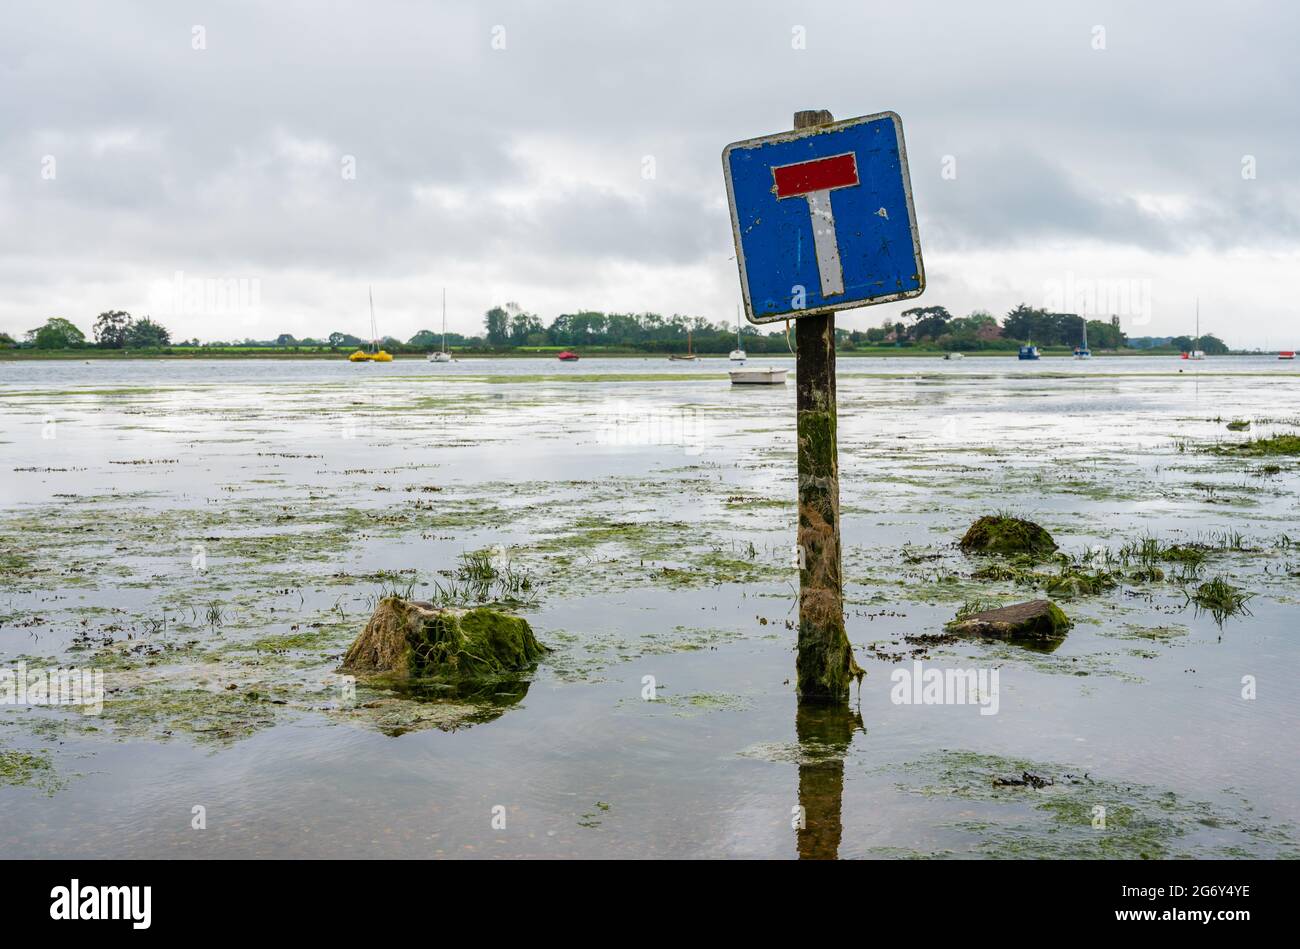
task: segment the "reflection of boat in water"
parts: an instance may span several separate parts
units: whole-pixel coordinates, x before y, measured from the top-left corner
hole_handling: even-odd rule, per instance
[[[575,362],[579,360],[580,356],[576,353],[569,350],[564,350],[558,354],[557,358],[561,361],[570,362]]]
[[[692,348],[691,331],[688,330],[688,349],[686,354],[670,354],[668,358],[673,361],[695,361],[698,357],[692,353]]]
[[[785,383],[788,372],[788,368],[770,367],[747,367],[743,368],[734,368],[728,371],[733,385],[781,385]]]
[[[1041,357],[1038,348],[1031,343],[1019,348],[1018,357],[1019,360],[1037,360]]]
[[[375,320],[373,304],[373,294],[371,289],[369,293],[373,352],[367,352],[363,349],[359,349],[349,356],[349,360],[354,363],[367,362],[391,362],[393,357],[385,351],[379,348],[378,342],[377,325]]]

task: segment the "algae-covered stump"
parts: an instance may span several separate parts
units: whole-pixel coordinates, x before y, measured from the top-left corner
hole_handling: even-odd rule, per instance
[[[958,544],[963,551],[979,553],[1047,555],[1057,550],[1056,542],[1047,530],[1030,521],[1003,515],[986,515],[975,521],[969,528]]]
[[[463,682],[528,671],[547,650],[535,637],[527,620],[490,608],[463,609],[435,608],[431,603],[388,597],[380,601],[368,623],[344,657],[341,671],[418,678],[438,678]]]
[[[951,633],[986,636],[1010,640],[1026,640],[1038,642],[1049,642],[1063,639],[1072,623],[1060,608],[1049,600],[1034,600],[1005,607],[959,616],[944,627]]]

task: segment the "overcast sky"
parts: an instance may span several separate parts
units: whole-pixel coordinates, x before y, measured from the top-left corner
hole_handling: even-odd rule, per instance
[[[918,303],[1003,314],[1019,301],[1077,313],[1066,292],[1101,291],[1099,310],[1121,308],[1129,335],[1190,334],[1198,295],[1203,328],[1238,346],[1300,346],[1300,5],[1293,3],[915,2],[379,2],[7,2],[0,15],[0,329],[17,335],[58,314],[88,329],[98,311],[117,308],[155,315],[178,337],[212,339],[367,332],[366,287],[373,285],[380,332],[404,338],[438,324],[441,288],[447,287],[450,329],[477,334],[488,306],[512,300],[546,320],[581,308],[734,318],[739,290],[719,154],[728,142],[787,129],[795,109],[828,108],[838,119],[893,109],[902,116],[929,287]],[[217,313],[192,293],[230,279],[248,281],[245,305]],[[847,311],[837,325],[864,329],[916,302]]]

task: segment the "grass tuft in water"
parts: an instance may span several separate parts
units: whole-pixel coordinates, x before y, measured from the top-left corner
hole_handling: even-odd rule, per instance
[[[434,591],[430,599],[436,606],[464,606],[496,603],[518,606],[535,604],[540,593],[540,583],[525,569],[517,566],[507,559],[495,557],[490,550],[462,553],[459,565],[452,571],[444,572],[445,580],[434,580]]]
[[[1194,602],[1198,607],[1211,613],[1217,622],[1222,623],[1225,618],[1240,613],[1250,614],[1245,605],[1254,595],[1230,584],[1223,577],[1219,576],[1202,584],[1192,593],[1185,594],[1190,602]]]

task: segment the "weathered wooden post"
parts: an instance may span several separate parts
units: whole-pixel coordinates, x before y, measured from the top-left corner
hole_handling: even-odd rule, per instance
[[[800,570],[800,613],[796,667],[799,700],[841,703],[848,699],[851,681],[864,675],[856,662],[845,630],[842,597],[834,316],[834,311],[796,319],[796,386],[798,478],[798,517],[797,540]],[[795,130],[832,123],[830,111],[808,109],[794,114]]]
[[[924,276],[900,118],[891,111],[835,123],[829,111],[797,111],[793,131],[732,143],[723,150],[723,163],[747,319],[758,324],[794,319],[797,327],[798,550],[800,573],[800,617],[797,660],[797,691],[801,702],[842,704],[848,700],[851,682],[862,677],[846,634],[843,610],[837,440],[834,316],[836,310],[910,298],[924,292]]]

